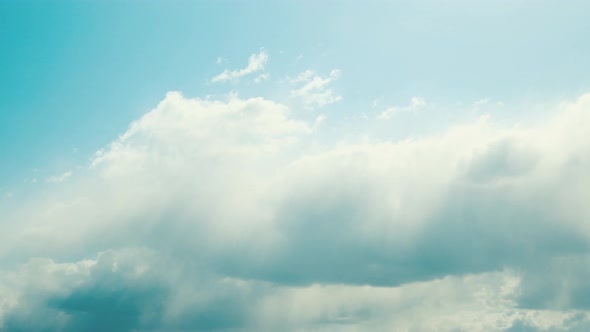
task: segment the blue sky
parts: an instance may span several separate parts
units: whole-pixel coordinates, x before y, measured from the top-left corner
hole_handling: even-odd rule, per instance
[[[0,1],[0,326],[0,331],[141,331],[146,330],[333,331],[585,331],[590,325],[590,247],[589,210],[584,198],[590,196],[590,84],[589,1],[422,1]]]
[[[333,109],[334,116],[368,111],[374,99],[383,105],[402,104],[417,95],[440,104],[452,105],[460,101],[468,103],[487,98],[510,104],[572,97],[589,89],[585,73],[590,70],[589,47],[583,32],[590,28],[585,15],[589,5],[584,1],[560,2],[556,1],[406,2],[372,1],[361,4],[349,1],[301,2],[153,1],[96,2],[84,1],[3,1],[0,33],[4,51],[2,62],[0,129],[0,153],[4,156],[0,171],[2,187],[33,176],[33,168],[44,174],[85,163],[92,154],[126,129],[129,122],[146,112],[169,90],[179,90],[192,97],[225,93],[233,89],[245,96],[262,95],[268,97],[282,96],[286,90],[277,81],[309,68],[326,72],[338,67],[345,74],[337,86],[347,100]],[[220,67],[241,67],[248,56],[263,47],[273,59],[267,64],[272,80],[263,86],[211,85],[208,80]],[[224,59],[221,66],[215,64],[218,57]]]

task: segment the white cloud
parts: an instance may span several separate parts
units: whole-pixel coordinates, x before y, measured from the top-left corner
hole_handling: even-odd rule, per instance
[[[22,181],[25,183],[37,183],[37,178],[33,177],[34,178],[26,178]]]
[[[494,104],[495,106],[502,107],[504,106],[504,103],[501,101],[495,101],[495,103],[492,99],[488,98],[483,98],[472,103],[473,108],[477,109],[482,107]]]
[[[260,83],[269,79],[269,74],[265,73],[266,74],[262,74],[255,78],[254,81],[256,83]]]
[[[231,70],[226,69],[220,74],[212,78],[210,82],[224,82],[238,79],[241,77],[263,70],[265,65],[268,61],[268,57],[267,53],[263,49],[257,54],[253,54],[249,57],[247,66],[245,68],[237,70]]]
[[[317,117],[314,123],[314,128],[318,127],[327,117],[325,114],[322,114]]]
[[[129,318],[118,322],[118,331],[201,329],[272,331],[279,330],[370,331],[498,331],[521,325],[537,330],[582,328],[587,324],[590,259],[589,195],[590,181],[590,93],[555,110],[554,117],[527,127],[493,126],[484,118],[474,123],[457,124],[441,134],[402,141],[324,140],[321,115],[309,123],[296,119],[285,105],[261,98],[217,100],[190,99],[172,91],[155,109],[131,124],[126,132],[96,155],[91,169],[63,184],[3,210],[0,222],[0,261],[0,285],[0,319],[6,330],[85,330],[126,307]],[[315,80],[313,72],[297,77],[305,85]],[[407,107],[419,109],[427,103],[415,97]]]
[[[479,107],[490,103],[490,99],[489,98],[485,98],[474,102],[473,105],[475,107]]]
[[[293,98],[300,98],[303,102],[304,107],[310,109],[320,108],[320,107],[340,101],[342,97],[334,92],[334,91],[329,85],[341,76],[341,70],[335,69],[330,72],[329,77],[322,77],[315,74],[312,70],[307,70],[301,73],[295,79],[290,79],[290,84],[299,86],[290,91]]]
[[[412,97],[409,105],[401,107],[399,106],[393,106],[388,108],[379,114],[378,119],[384,120],[388,120],[397,114],[401,112],[416,111],[425,107],[426,103],[424,99],[417,97]]]
[[[47,183],[58,183],[63,182],[69,178],[73,173],[72,171],[68,171],[64,173],[59,175],[55,175],[48,178],[46,180]]]

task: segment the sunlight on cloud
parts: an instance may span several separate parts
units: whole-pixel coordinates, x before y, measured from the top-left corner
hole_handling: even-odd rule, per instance
[[[0,332],[366,332],[590,332],[590,147],[590,45],[584,32],[590,31],[590,1],[546,1],[534,7],[530,2],[369,1],[360,5],[351,1],[199,1],[52,1],[0,1],[0,38],[3,48],[0,79]]]
[[[233,94],[223,101],[187,97],[170,91],[157,107],[132,123],[126,132],[94,156],[90,168],[47,195],[39,195],[14,207],[7,223],[0,223],[0,257],[7,260],[0,274],[0,317],[5,331],[59,330],[80,331],[92,326],[111,331],[200,329],[205,330],[341,330],[494,331],[527,328],[534,330],[587,327],[590,257],[588,217],[590,150],[590,93],[556,108],[553,117],[528,127],[493,126],[487,118],[451,126],[444,133],[402,141],[322,141],[324,114],[307,123],[282,103],[259,97],[242,99]],[[308,70],[293,80],[299,98],[334,93],[328,85],[340,75],[335,70],[325,79]],[[418,110],[428,104],[417,96],[402,110]],[[318,107],[327,100],[311,97],[311,105]]]

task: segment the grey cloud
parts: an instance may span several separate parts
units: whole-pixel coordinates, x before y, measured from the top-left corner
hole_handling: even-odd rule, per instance
[[[552,326],[548,327],[539,326],[532,322],[527,319],[516,319],[511,326],[503,331],[507,332],[539,332],[543,331],[548,332],[556,332],[560,331],[573,332],[578,332],[587,331],[590,326],[590,320],[586,314],[582,313],[574,313],[564,320],[562,326],[556,327]]]
[[[18,305],[4,315],[2,331],[111,331],[164,330],[168,331],[185,330],[205,331],[222,330],[244,326],[248,309],[249,296],[245,290],[230,283],[226,283],[192,270],[190,262],[177,261],[172,265],[173,257],[163,257],[147,249],[129,249],[121,251],[112,251],[101,254],[85,273],[53,263],[45,264],[39,268],[38,281],[43,284],[45,278],[51,277],[52,270],[62,269],[61,274],[58,278],[65,278],[70,274],[76,274],[77,282],[63,284],[59,289],[47,289],[43,292],[25,292]],[[183,293],[192,293],[190,297],[185,299]],[[32,286],[26,283],[25,288]],[[189,276],[185,279],[182,274]]]
[[[520,306],[526,308],[539,308],[560,309],[564,310],[571,309],[577,309],[586,310],[590,309],[590,281],[587,276],[590,274],[590,255],[586,254],[580,255],[571,255],[551,258],[535,264],[527,269],[524,275],[521,292]]]
[[[537,152],[531,147],[521,146],[513,139],[504,139],[500,141],[492,143],[482,152],[476,155],[469,163],[468,176],[476,181],[486,181],[508,177],[513,177],[527,174],[532,171],[538,160]]]
[[[241,100],[234,97],[227,102],[190,99],[173,92],[154,110],[132,124],[124,135],[96,155],[89,172],[63,184],[65,189],[28,201],[20,211],[7,213],[12,222],[0,235],[0,257],[16,265],[2,265],[0,313],[4,331],[147,330],[274,330],[387,329],[399,323],[409,302],[415,321],[403,323],[409,329],[428,331],[447,321],[444,331],[463,329],[490,331],[542,326],[542,319],[512,324],[520,313],[557,314],[548,328],[562,328],[564,311],[588,310],[587,260],[590,231],[586,221],[590,213],[585,198],[588,194],[590,157],[586,131],[570,130],[589,123],[590,95],[581,98],[549,124],[519,131],[492,128],[484,123],[459,126],[440,136],[409,141],[318,146],[309,125],[292,117],[285,106],[259,98]],[[496,273],[521,282],[515,288],[512,281],[500,287],[488,275]],[[463,317],[444,311],[445,298],[450,298]],[[68,263],[28,259],[32,257],[45,257]],[[403,294],[408,303],[394,302]],[[317,290],[316,285],[340,287]],[[330,297],[341,301],[331,307]],[[462,306],[477,308],[472,313]]]

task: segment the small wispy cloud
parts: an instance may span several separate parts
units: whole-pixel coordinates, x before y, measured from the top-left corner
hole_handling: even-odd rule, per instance
[[[22,181],[25,183],[37,183],[37,178],[33,177],[34,178],[26,178]]]
[[[473,103],[474,108],[475,107],[479,107],[490,103],[490,99],[488,98],[484,98],[479,100],[478,100]]]
[[[341,70],[335,69],[330,72],[329,76],[325,77],[316,74],[311,70],[307,70],[301,73],[295,78],[288,81],[293,85],[299,85],[299,87],[291,90],[291,97],[296,98],[301,98],[306,109],[313,109],[337,102],[341,100],[342,96],[335,93],[333,89],[329,85],[341,76]]]
[[[60,175],[55,175],[48,178],[46,180],[47,183],[59,183],[64,181],[68,179],[73,173],[72,171],[68,171]]]
[[[418,97],[412,97],[409,105],[403,106],[402,107],[398,106],[393,106],[388,108],[379,114],[378,119],[384,120],[388,120],[392,118],[396,114],[401,112],[416,111],[426,106],[427,102],[423,99]]]
[[[255,78],[254,81],[256,83],[260,83],[269,79],[269,75],[268,73],[264,73]]]
[[[477,110],[484,107],[492,107],[494,106],[499,107],[503,107],[504,103],[501,101],[495,101],[490,98],[485,97],[472,103],[472,109]]]
[[[268,61],[268,57],[267,53],[263,49],[257,54],[253,54],[249,57],[247,66],[245,68],[236,70],[231,70],[225,69],[220,75],[214,76],[211,80],[212,83],[231,81],[250,74],[263,70],[265,65]],[[218,63],[220,63],[221,58],[218,57]]]
[[[315,129],[322,124],[327,117],[325,114],[320,114],[315,120],[313,127]]]

